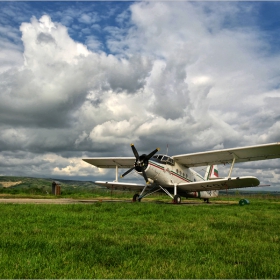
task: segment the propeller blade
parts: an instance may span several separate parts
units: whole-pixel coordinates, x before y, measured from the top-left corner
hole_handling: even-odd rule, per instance
[[[121,175],[121,179],[122,178],[128,174],[133,170],[136,168],[134,167],[133,167]]]
[[[139,155],[134,145],[135,144],[131,144],[131,147],[137,161],[139,160]]]
[[[155,150],[145,157],[145,160],[148,160],[161,149],[157,148]]]
[[[149,183],[145,170],[143,166],[142,168],[142,173],[145,180],[148,185]]]
[[[138,172],[141,170],[143,176],[147,184],[149,184],[149,183],[145,170],[145,165],[147,168],[148,163],[147,161],[155,154],[161,149],[157,148],[149,154],[147,155],[144,154],[140,157],[133,143],[131,146],[133,152],[136,159],[134,166],[123,174],[122,173],[121,178],[125,176],[131,172],[132,170],[136,169],[137,173]]]

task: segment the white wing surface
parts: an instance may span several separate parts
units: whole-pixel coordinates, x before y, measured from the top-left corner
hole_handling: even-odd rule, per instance
[[[109,189],[124,190],[142,191],[142,189],[146,186],[143,184],[128,183],[114,182],[96,181],[93,183],[99,186],[106,187]]]
[[[121,168],[129,168],[133,166],[135,161],[135,157],[102,157],[98,158],[94,158],[84,159],[82,160],[84,161],[95,166],[99,168],[114,168],[117,166]]]
[[[190,154],[178,155],[172,157],[174,161],[186,167],[192,167],[231,163],[235,156],[235,163],[241,162],[254,161],[270,159],[280,158],[280,142],[274,143],[254,146],[250,146],[230,149],[226,149],[213,151],[202,152]]]
[[[189,183],[179,184],[177,189],[181,189],[185,191],[197,191],[218,190],[231,189],[240,188],[255,187],[259,185],[260,184],[259,180],[255,177],[249,176],[244,177],[228,178],[206,181],[202,181]]]

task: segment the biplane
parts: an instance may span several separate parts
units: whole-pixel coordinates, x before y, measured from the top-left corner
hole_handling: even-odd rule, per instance
[[[254,187],[259,186],[260,182],[255,176],[249,176],[231,177],[235,163],[274,159],[280,157],[280,142],[275,143],[251,146],[194,153],[170,156],[163,154],[158,154],[159,148],[155,149],[152,153],[139,155],[139,154],[133,143],[131,146],[134,157],[99,157],[84,159],[82,160],[99,168],[116,168],[116,181],[95,181],[94,184],[114,190],[128,190],[135,191],[133,201],[140,201],[147,196],[157,192],[163,192],[169,196],[175,204],[181,203],[182,197],[189,198],[198,198],[203,199],[208,203],[210,198],[217,197],[220,190]],[[121,168],[130,168],[120,176],[123,177],[134,171],[144,178],[145,184],[119,182],[118,177],[118,170]],[[219,177],[218,168],[218,164],[230,164],[228,175],[224,177]],[[206,166],[206,172],[203,176],[191,168]]]

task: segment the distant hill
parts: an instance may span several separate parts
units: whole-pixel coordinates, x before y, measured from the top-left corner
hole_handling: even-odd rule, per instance
[[[38,178],[28,177],[6,176],[0,176],[0,193],[8,193],[15,194],[19,193],[46,194],[51,194],[52,190],[52,185],[53,181],[59,182],[61,187],[62,194],[68,194],[89,193],[94,192],[98,190],[107,190],[106,188],[102,188],[96,185],[90,181],[85,181],[67,180],[52,178]],[[228,195],[250,195],[259,194],[266,195],[264,194],[275,195],[280,195],[280,192],[262,191],[231,190],[225,191],[226,190],[218,192],[221,196]]]
[[[64,180],[52,178],[38,178],[28,177],[6,176],[0,176],[0,193],[17,193],[21,192],[34,193],[46,194],[51,193],[52,189],[52,182],[55,181],[60,183],[61,189],[63,193],[89,192],[101,188],[93,183],[94,182],[88,181]]]
[[[91,181],[82,181],[72,180],[56,179],[50,179],[52,183],[54,181],[62,183],[60,184],[63,185],[72,186],[87,187],[91,187],[100,188],[100,187],[96,185]]]
[[[82,186],[99,187],[90,181],[83,181],[69,180],[50,178],[41,178],[27,177],[7,176],[0,176],[0,184],[11,183],[12,185],[16,185],[17,187],[21,187],[29,185],[35,185],[39,186],[46,185],[51,185],[53,181],[60,182],[62,186],[63,185],[76,186]],[[17,183],[19,184],[14,184]]]

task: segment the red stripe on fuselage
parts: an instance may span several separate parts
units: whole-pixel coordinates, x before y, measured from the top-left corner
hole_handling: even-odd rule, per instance
[[[193,182],[189,180],[182,177],[179,177],[181,176],[176,174],[178,173],[173,172],[172,175],[188,183],[191,182]]]
[[[150,162],[149,161],[149,165],[153,165],[152,166],[157,168],[161,170],[164,170],[164,168],[155,164],[154,164]]]
[[[193,182],[189,180],[182,177],[179,176],[181,175],[176,175],[178,174],[173,171],[171,171],[172,175],[180,179],[181,180],[182,180],[188,183],[191,182]],[[154,164],[150,162],[149,161],[149,165],[150,165],[159,169],[163,171],[164,171],[164,168],[155,164]]]

